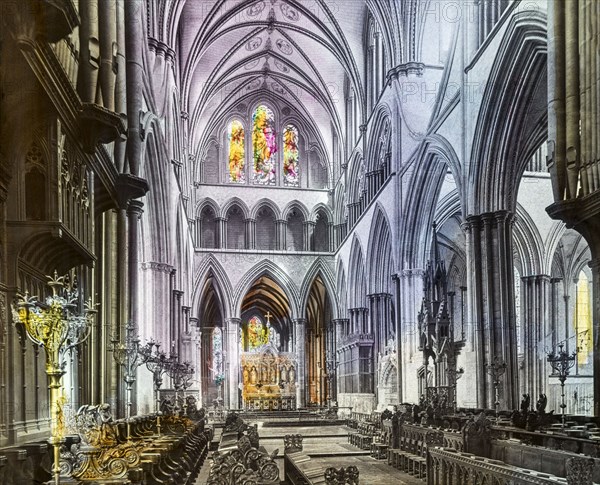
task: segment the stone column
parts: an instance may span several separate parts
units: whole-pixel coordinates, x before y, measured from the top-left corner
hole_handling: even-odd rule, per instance
[[[335,246],[336,248],[334,237],[334,229],[333,222],[328,222],[328,232],[329,238],[328,236],[329,246],[329,251],[331,252],[335,252]]]
[[[281,250],[286,250],[287,248],[286,241],[287,221],[283,219],[277,219],[276,222],[276,249]]]
[[[515,409],[518,405],[518,367],[516,351],[515,315],[514,304],[514,272],[512,260],[512,215],[506,211],[499,211],[476,216],[470,216],[467,220],[467,263],[471,318],[474,323],[478,397],[478,407],[493,407],[494,395],[492,380],[485,367],[497,357],[503,359],[508,366],[500,388],[500,396],[503,408]]]
[[[249,219],[245,219],[246,239],[246,249],[256,249],[256,220],[252,218],[247,218]]]
[[[227,219],[223,217],[216,217],[217,224],[218,236],[216,247],[219,248],[225,249],[227,246],[226,229],[226,225]]]
[[[525,377],[526,381],[525,390],[532,396],[537,396],[541,393],[546,393],[545,385],[549,372],[546,367],[545,349],[551,348],[551,342],[546,342],[545,337],[549,332],[548,310],[549,306],[549,291],[550,277],[545,275],[533,275],[522,277],[522,290],[524,297],[524,333],[523,348],[525,363]]]
[[[313,221],[303,221],[303,251],[314,251],[314,229],[317,223]]]
[[[239,396],[239,377],[240,353],[239,330],[241,326],[241,318],[229,318],[226,322],[226,333],[227,353],[225,362],[227,366],[226,372],[227,380],[226,384],[227,392],[225,405],[230,409],[240,409]]]
[[[303,318],[296,318],[294,322],[295,333],[296,337],[295,341],[296,345],[295,351],[297,356],[297,369],[296,382],[297,386],[296,391],[296,405],[298,409],[305,407],[306,403],[306,341],[305,343],[307,319]]]

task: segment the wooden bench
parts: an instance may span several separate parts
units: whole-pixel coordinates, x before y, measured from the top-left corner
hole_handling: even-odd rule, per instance
[[[388,449],[388,464],[418,478],[423,479],[427,478],[428,448],[431,446],[441,446],[443,442],[443,431],[438,429],[417,425],[404,423],[401,428],[399,439],[399,447]]]

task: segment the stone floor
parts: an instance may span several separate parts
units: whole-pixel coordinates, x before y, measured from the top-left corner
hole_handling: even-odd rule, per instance
[[[344,426],[331,426],[309,427],[296,426],[282,427],[264,427],[259,421],[258,425],[259,429],[260,443],[270,454],[276,449],[280,450],[276,459],[280,469],[280,478],[284,479],[283,460],[283,439],[286,434],[301,434],[304,438],[303,442],[304,452],[310,455],[312,460],[322,463],[323,470],[331,466],[339,467],[355,465],[360,469],[360,485],[425,485],[423,481],[401,472],[390,466],[383,460],[377,460],[369,456],[369,453],[351,445],[347,442],[348,428]],[[205,485],[210,467],[210,458],[205,463],[195,485]]]

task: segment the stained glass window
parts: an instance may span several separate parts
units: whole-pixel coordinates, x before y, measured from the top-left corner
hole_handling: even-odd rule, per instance
[[[298,138],[298,131],[296,127],[292,125],[287,125],[284,130],[283,138],[284,144],[284,157],[283,168],[284,184],[290,186],[298,186],[299,182],[299,161]]]
[[[254,182],[258,184],[270,185],[275,183],[275,158],[274,156],[277,152],[276,132],[274,126],[274,115],[271,109],[263,105],[259,105],[256,109],[253,116],[253,129],[252,134],[254,161]]]
[[[582,366],[588,363],[592,348],[592,316],[590,310],[590,298],[589,281],[587,276],[582,270],[579,275],[579,280],[576,287],[577,295],[574,323],[576,335],[576,341],[578,357],[578,365]]]
[[[229,125],[228,131],[229,153],[229,181],[236,183],[245,183],[245,178],[244,166],[245,164],[245,145],[244,141],[245,131],[241,122],[237,120],[233,120]]]
[[[214,327],[212,335],[212,347],[213,363],[212,367],[213,375],[213,379],[218,385],[223,379],[223,346],[222,331],[220,327]]]
[[[264,325],[262,321],[258,316],[253,316],[248,322],[247,327],[247,331],[248,351],[252,351],[268,343],[270,336],[270,328],[268,325]]]

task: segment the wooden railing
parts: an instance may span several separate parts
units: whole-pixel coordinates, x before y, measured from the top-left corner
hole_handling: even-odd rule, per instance
[[[547,474],[538,473],[512,466],[500,461],[476,456],[471,454],[458,452],[452,449],[438,448],[429,449],[428,485],[479,485],[483,484],[510,485],[518,484],[523,485],[540,485],[567,484],[566,479],[561,478]]]

